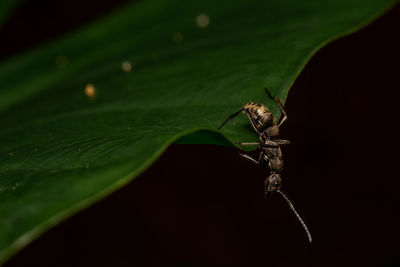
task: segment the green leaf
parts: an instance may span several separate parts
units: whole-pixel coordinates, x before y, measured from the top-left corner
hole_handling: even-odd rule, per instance
[[[255,141],[257,137],[242,114],[222,128],[224,135],[216,131],[218,124],[248,101],[264,103],[278,116],[278,107],[263,91],[267,86],[274,95],[284,100],[296,77],[313,54],[326,43],[358,29],[380,15],[394,3],[390,0],[317,0],[299,1],[295,0],[243,1],[172,1],[150,0],[137,5],[127,6],[109,17],[70,35],[28,53],[20,55],[0,64],[0,210],[0,261],[4,261],[47,229],[126,184],[150,166],[171,143],[207,143],[232,146],[230,140]],[[121,70],[121,63],[128,60],[133,68],[127,72]],[[204,22],[210,21],[206,27],[200,27],[195,23],[201,13]],[[84,90],[90,83],[89,92]]]

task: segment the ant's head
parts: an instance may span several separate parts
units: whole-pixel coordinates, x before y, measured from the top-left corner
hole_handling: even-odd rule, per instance
[[[273,192],[277,191],[280,189],[281,185],[281,178],[280,174],[276,173],[272,173],[265,181],[265,186],[266,196]]]

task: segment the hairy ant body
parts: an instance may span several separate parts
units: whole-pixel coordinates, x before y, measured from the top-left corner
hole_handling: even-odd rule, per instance
[[[264,183],[265,187],[265,196],[267,196],[273,192],[278,192],[286,201],[302,225],[311,244],[312,238],[310,232],[291,202],[285,194],[280,190],[281,184],[281,174],[283,167],[283,157],[280,145],[290,144],[290,141],[281,139],[278,138],[282,124],[288,119],[287,113],[279,99],[272,96],[268,89],[265,89],[269,97],[278,103],[280,109],[283,115],[279,122],[275,123],[273,115],[266,106],[253,102],[245,104],[242,108],[231,115],[218,127],[218,131],[230,120],[242,112],[247,115],[253,129],[259,135],[260,143],[242,142],[237,143],[243,146],[258,146],[260,153],[257,160],[249,155],[242,153],[240,155],[254,163],[258,164],[260,168],[264,169],[267,164],[270,170],[270,174]]]

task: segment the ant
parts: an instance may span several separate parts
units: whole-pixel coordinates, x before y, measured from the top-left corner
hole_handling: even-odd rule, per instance
[[[288,118],[287,114],[279,98],[273,97],[267,88],[265,90],[269,97],[273,99],[278,105],[283,115],[277,124],[274,121],[274,116],[266,106],[252,102],[246,104],[240,109],[228,117],[218,128],[219,131],[227,122],[235,117],[242,112],[247,115],[253,129],[260,136],[260,143],[242,142],[237,142],[237,144],[244,146],[253,146],[257,145],[260,151],[258,159],[256,159],[246,154],[238,153],[243,157],[260,166],[260,168],[264,169],[267,163],[270,170],[270,174],[264,183],[265,187],[265,196],[269,195],[273,192],[278,192],[285,200],[288,204],[290,208],[296,216],[306,232],[309,242],[312,243],[312,237],[306,225],[297,212],[288,197],[280,190],[281,184],[281,174],[283,167],[283,158],[280,146],[290,144],[289,140],[278,139],[281,126]]]

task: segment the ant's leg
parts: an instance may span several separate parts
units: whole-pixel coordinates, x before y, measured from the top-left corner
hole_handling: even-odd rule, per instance
[[[230,120],[236,116],[242,111],[243,111],[243,108],[241,108],[241,109],[237,111],[228,117],[218,128],[219,131],[229,120]]]
[[[245,158],[258,165],[258,161],[253,158],[252,157],[248,155],[243,153],[239,153],[239,155]]]
[[[283,115],[283,116],[280,120],[280,121],[277,126],[278,126],[279,129],[282,125],[288,118],[286,111],[283,106],[280,100],[278,98],[279,102],[278,103],[281,111]]]
[[[260,143],[250,142],[234,142],[237,144],[243,146],[258,146],[259,144]]]
[[[241,109],[229,116],[218,128],[219,131],[228,121],[236,116],[242,111],[245,109],[243,108],[241,108]],[[261,134],[259,130],[257,128],[256,124],[251,116],[247,110],[246,109],[246,114],[248,117],[253,128],[259,136]]]
[[[261,135],[261,133],[258,129],[256,124],[252,117],[247,110],[246,113],[248,117],[253,128],[258,135]]]
[[[286,145],[290,144],[290,140],[276,139],[272,140],[280,145]]]
[[[239,155],[245,158],[258,165],[261,169],[265,169],[264,168],[266,164],[266,162],[264,158],[264,154],[262,151],[259,156],[259,157],[258,161],[252,157],[248,155],[243,153],[239,153]]]
[[[279,129],[282,125],[288,118],[286,111],[280,99],[276,97],[273,97],[267,88],[265,88],[265,90],[269,97],[273,99],[274,101],[278,103],[280,109],[283,115],[283,117],[281,118],[279,123],[277,125]]]

